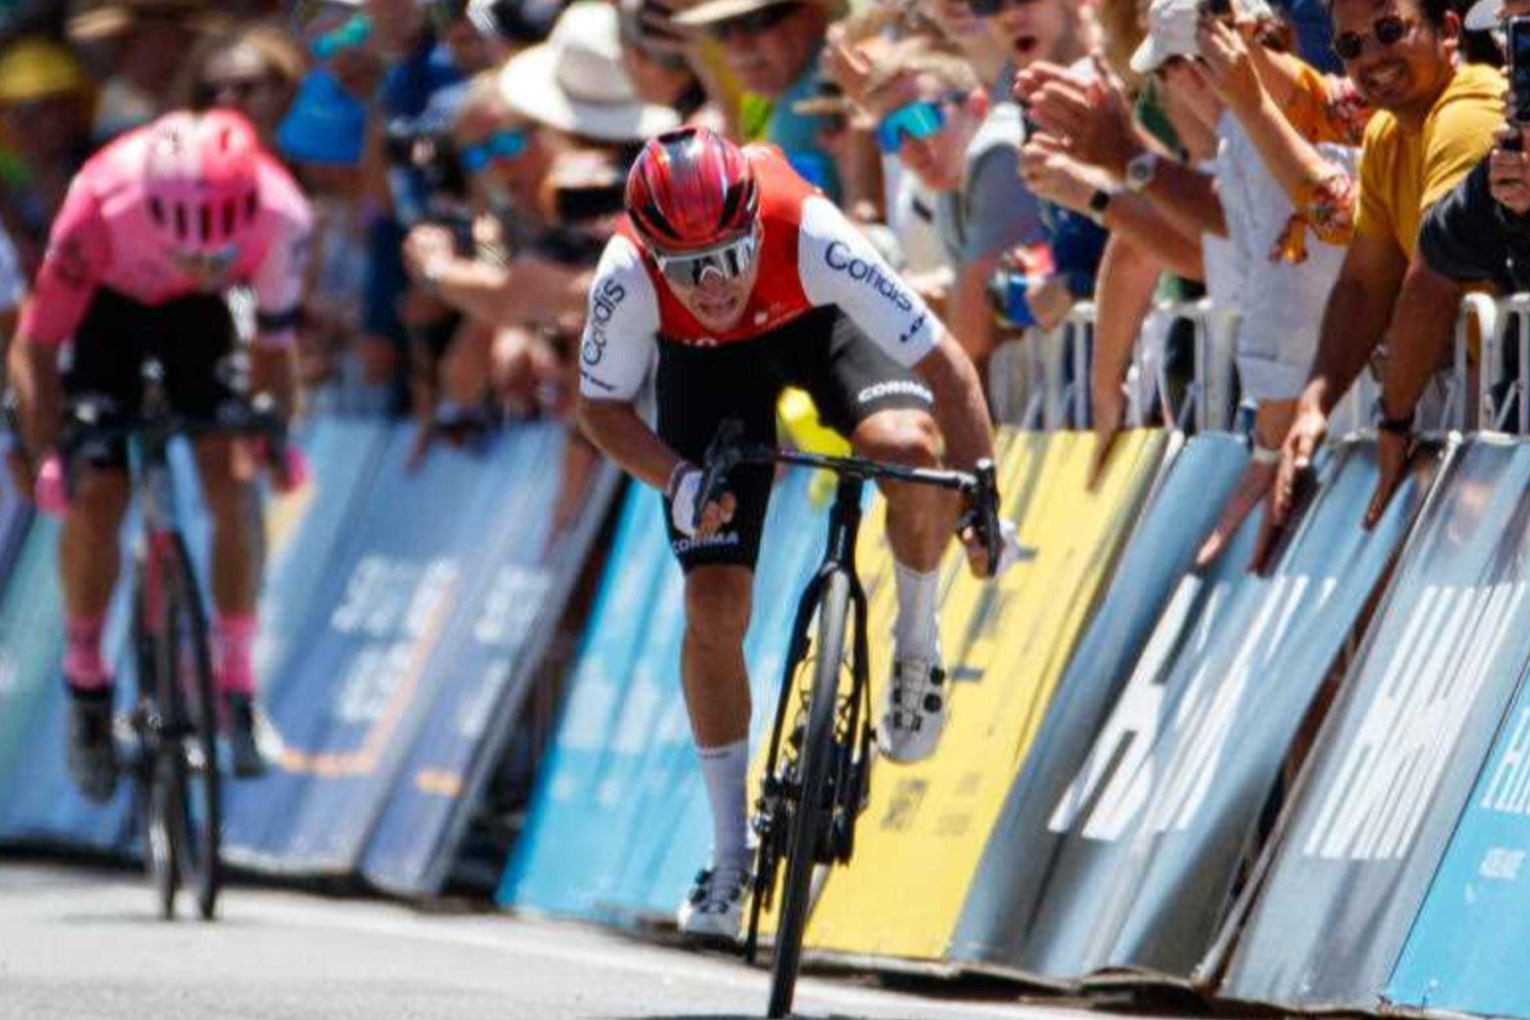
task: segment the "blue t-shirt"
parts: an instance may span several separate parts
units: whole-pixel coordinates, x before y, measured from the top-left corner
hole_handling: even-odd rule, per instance
[[[795,170],[809,182],[822,189],[829,198],[837,203],[841,197],[841,187],[834,158],[819,144],[818,136],[824,127],[824,116],[797,113],[792,108],[795,103],[818,96],[821,76],[819,56],[815,53],[808,63],[806,70],[792,86],[774,102],[772,111],[766,126],[765,138],[780,147]]]
[[[1274,0],[1275,4],[1287,12],[1296,30],[1299,54],[1303,60],[1321,71],[1331,73],[1342,73],[1342,65],[1332,50],[1332,23],[1323,0]]]

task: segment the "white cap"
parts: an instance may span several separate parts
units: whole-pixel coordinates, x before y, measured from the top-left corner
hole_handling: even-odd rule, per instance
[[[1197,33],[1204,0],[1153,0],[1148,15],[1148,34],[1130,60],[1130,67],[1139,74],[1152,73],[1173,57],[1194,57],[1198,55]],[[1232,6],[1242,18],[1262,20],[1272,17],[1273,13],[1267,0],[1232,0]]]
[[[1464,19],[1464,26],[1467,31],[1478,32],[1489,31],[1497,27],[1502,15],[1503,5],[1503,0],[1479,0],[1469,10]]]
[[[641,103],[621,63],[617,10],[604,0],[578,0],[560,15],[547,42],[529,49],[511,59],[500,73],[500,94],[509,107],[534,120],[560,130],[604,141],[641,141],[679,126],[679,117],[671,108]]]

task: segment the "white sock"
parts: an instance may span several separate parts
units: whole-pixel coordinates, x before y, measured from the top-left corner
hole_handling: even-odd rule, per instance
[[[747,844],[747,801],[748,741],[744,740],[720,747],[698,749],[701,767],[707,790],[713,824],[712,865],[718,871],[731,870],[748,871],[749,855]]]
[[[935,660],[939,658],[940,640],[937,604],[939,593],[939,569],[925,573],[910,568],[895,560],[894,564],[898,607],[893,629],[894,640],[898,654]]]

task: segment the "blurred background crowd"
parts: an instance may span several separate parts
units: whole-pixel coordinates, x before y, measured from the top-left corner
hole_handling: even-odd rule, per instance
[[[1440,100],[1427,61],[1496,63],[1500,54],[1487,33],[1445,39],[1443,18],[1466,13],[1451,0],[1365,4],[1364,31],[1333,40],[1333,11],[1320,0],[810,0],[87,0],[0,0],[0,223],[12,244],[9,294],[23,295],[73,171],[102,142],[173,107],[231,106],[246,113],[312,196],[319,217],[300,355],[311,406],[419,418],[418,458],[440,441],[465,442],[500,420],[570,413],[591,271],[621,209],[625,170],[644,140],[681,123],[705,123],[740,141],[770,141],[853,217],[929,300],[980,365],[1004,341],[1058,326],[1080,302],[1092,301],[1097,328],[1093,421],[1106,434],[1124,421],[1119,379],[1157,296],[1204,294],[1243,313],[1236,363],[1260,448],[1279,447],[1313,358],[1324,307],[1357,224],[1360,152],[1374,108]],[[574,438],[567,463],[577,478],[595,455]]]

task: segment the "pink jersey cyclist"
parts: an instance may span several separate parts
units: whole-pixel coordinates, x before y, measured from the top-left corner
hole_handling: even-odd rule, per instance
[[[105,398],[130,415],[143,404],[143,363],[151,358],[161,366],[164,392],[173,412],[195,421],[212,421],[231,393],[231,373],[221,370],[239,342],[225,294],[246,284],[255,292],[257,341],[249,353],[249,385],[289,409],[292,383],[291,343],[299,318],[311,216],[309,204],[286,171],[261,146],[251,124],[235,112],[216,110],[204,113],[173,112],[107,146],[79,170],[52,230],[48,252],[18,330],[29,384],[16,388],[40,467],[35,491],[40,508],[64,516],[60,561],[66,620],[66,646],[62,670],[70,698],[67,763],[84,795],[99,802],[112,796],[118,773],[111,734],[112,676],[100,648],[102,624],[116,579],[118,535],[130,493],[126,444],[92,452],[75,470],[72,489],[64,485],[65,468],[57,449],[65,417],[64,400]],[[217,673],[234,770],[240,776],[258,775],[265,767],[255,740],[253,648],[262,565],[257,492],[228,436],[203,435],[194,444],[203,497],[213,521],[211,591],[216,608]],[[299,458],[288,462],[277,483],[297,484],[304,473]]]
[[[154,230],[144,192],[143,167],[153,125],[125,134],[90,159],[78,173],[52,229],[48,252],[21,322],[20,334],[37,343],[57,345],[69,338],[82,321],[98,288],[104,287],[142,305],[156,306],[206,289]],[[219,282],[222,289],[247,284],[255,291],[262,342],[283,344],[291,340],[302,295],[304,263],[312,219],[310,204],[287,172],[270,156],[262,152],[259,161],[259,210],[253,226]]]

